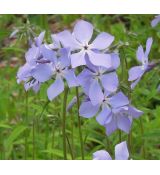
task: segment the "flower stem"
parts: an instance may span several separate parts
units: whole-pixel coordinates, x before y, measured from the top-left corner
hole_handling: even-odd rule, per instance
[[[81,155],[83,161],[84,159],[84,146],[82,134],[81,123],[81,119],[79,113],[79,105],[80,107],[79,98],[78,87],[76,87],[76,91],[77,105],[77,110],[78,122],[79,134],[81,146]]]
[[[72,151],[73,159],[75,159],[75,155],[74,144],[74,118],[72,110],[70,114],[71,116],[71,145]]]
[[[63,120],[62,125],[63,139],[63,146],[64,160],[67,160],[67,155],[66,140],[66,111],[67,101],[68,91],[68,87],[65,87],[64,92],[63,107]]]
[[[121,130],[118,130],[119,138],[119,143],[122,141],[122,137]]]
[[[26,96],[25,105],[26,112],[25,117],[25,124],[27,128],[25,131],[25,156],[24,154],[25,158],[26,161],[28,154],[28,92],[26,92]]]
[[[132,130],[130,130],[130,133],[128,135],[128,147],[130,154],[130,158],[132,154]]]
[[[67,135],[66,134],[66,138],[68,143],[69,149],[71,156],[72,160],[74,160],[73,153],[70,142],[69,143],[69,139]]]
[[[106,150],[109,150],[107,151],[112,152],[111,145],[110,141],[108,136],[106,134],[106,143],[107,141]]]

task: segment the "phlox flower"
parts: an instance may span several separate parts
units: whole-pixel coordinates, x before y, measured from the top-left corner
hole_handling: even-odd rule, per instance
[[[129,71],[129,76],[128,81],[131,81],[132,82],[131,85],[132,90],[137,84],[140,80],[143,75],[146,71],[148,67],[148,57],[152,44],[153,41],[152,38],[148,38],[146,44],[146,51],[144,52],[142,45],[139,46],[137,50],[136,57],[137,55],[137,60],[142,64],[139,66],[132,67]]]
[[[33,78],[32,73],[32,71],[36,69],[36,67],[40,64],[44,64],[48,62],[53,61],[55,57],[55,52],[49,49],[48,49],[46,44],[42,44],[43,42],[45,32],[41,32],[39,36],[35,38],[34,37],[34,41],[32,44],[31,48],[27,51],[25,55],[26,63],[21,67],[20,68],[17,73],[17,82],[19,83],[22,81],[26,82],[24,84],[24,86],[26,91],[30,89],[31,87],[37,93],[40,88],[41,82],[40,82]]]
[[[115,148],[115,160],[128,160],[129,156],[129,154],[126,141],[125,141],[123,142],[122,142],[116,145]],[[93,153],[93,160],[112,160],[112,158],[108,152],[104,150],[98,150],[100,151],[95,151],[97,152]]]
[[[88,95],[91,100],[92,104],[95,105],[99,103],[101,99],[99,95],[100,92],[100,95],[103,87],[106,91],[113,92],[117,90],[119,82],[118,81],[118,77],[115,70],[119,65],[119,59],[118,55],[114,54],[112,54],[112,65],[110,68],[100,67],[94,66],[90,64],[88,64],[88,67],[84,68],[81,73],[77,76],[78,81],[79,79],[79,83],[83,88],[84,92]]]
[[[83,65],[87,65],[87,60],[89,60],[93,65],[98,66],[103,66],[107,68],[110,67],[111,62],[111,58],[110,54],[106,54],[101,52],[103,50],[109,47],[115,38],[111,35],[107,33],[103,32],[101,33],[91,42],[92,37],[94,28],[92,24],[86,21],[82,20],[80,20],[75,24],[72,35],[68,30],[66,30],[62,32],[58,33],[56,39],[57,39],[61,42],[62,46],[66,48],[70,48],[72,52],[71,57],[71,62],[72,68],[74,68]]]
[[[59,50],[57,54],[57,57],[54,58],[54,60],[49,62],[50,63],[41,64],[37,65],[35,69],[32,70],[32,76],[37,80],[42,83],[47,81],[51,79],[54,79],[54,83],[51,84],[47,90],[47,93],[49,100],[52,100],[64,91],[64,84],[63,79],[65,79],[67,83],[69,88],[72,87],[78,86],[78,82],[73,69],[70,66],[69,50],[64,48],[63,48]]]
[[[143,112],[130,105],[128,98],[121,92],[119,92],[115,94],[105,93],[104,92],[103,97],[100,103],[96,105],[93,105],[93,101],[92,103],[91,99],[87,98],[85,100],[81,105],[79,110],[80,116],[84,117],[85,118],[91,118],[96,115],[96,119],[98,123],[106,128],[106,134],[109,135],[111,134],[118,129],[122,130],[124,132],[129,133],[132,124],[132,120],[139,117],[143,114]],[[97,94],[97,93],[98,92],[94,93]],[[92,97],[95,98],[95,96]]]
[[[96,115],[96,119],[99,124],[103,125],[111,122],[112,118],[112,110],[118,108],[125,106],[129,104],[129,101],[127,97],[121,92],[115,93],[117,94],[112,95],[109,93],[102,93],[102,90],[101,93],[97,93],[97,91],[96,90],[95,95],[99,96],[100,101],[97,105],[93,105],[94,97],[93,95],[92,100],[92,101],[88,98],[83,102],[82,103],[80,106],[79,112],[81,117],[87,118],[91,118]]]
[[[102,120],[101,124],[106,128],[106,135],[110,135],[111,134],[118,129],[123,131],[124,132],[128,134],[130,131],[130,130],[132,123],[133,119],[135,119],[139,117],[143,114],[143,112],[130,105],[126,106],[125,106],[118,108],[112,110],[112,113],[109,114],[113,117],[112,118],[109,123],[108,121],[107,124],[105,120]]]

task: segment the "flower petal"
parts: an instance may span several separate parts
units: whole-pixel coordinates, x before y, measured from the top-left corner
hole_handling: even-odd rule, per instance
[[[115,148],[115,159],[118,160],[128,160],[129,156],[129,154],[126,141],[122,142],[121,143],[116,145]]]
[[[116,120],[114,116],[113,115],[111,122],[107,124],[105,124],[106,132],[107,137],[108,136],[112,134],[117,128]]]
[[[134,118],[139,118],[144,112],[140,110],[139,110],[136,108],[132,106],[129,106],[129,110],[128,108],[129,115],[133,117]]]
[[[131,126],[132,122],[131,121],[128,117],[128,116],[122,114],[118,116],[117,117],[117,125],[119,129],[127,133],[129,133]]]
[[[111,68],[115,70],[116,69],[119,67],[120,63],[120,59],[118,54],[114,53],[112,53],[111,56],[111,66],[112,64]]]
[[[57,39],[59,40],[63,47],[68,48],[70,48],[72,50],[79,49],[80,47],[78,43],[77,41],[76,43],[76,41],[72,35],[68,30],[66,30],[61,32],[57,34],[55,35],[57,35]]]
[[[96,53],[92,51],[88,51],[87,54],[88,52],[89,59],[92,64],[96,66],[104,66],[102,67],[110,68],[111,66],[111,58],[110,54],[108,54]]]
[[[141,77],[137,79],[132,83],[131,84],[131,89],[134,89],[135,87],[141,79]]]
[[[92,24],[83,20],[79,20],[81,21],[78,21],[74,27],[73,34],[78,41],[83,44],[85,44],[89,42],[92,36],[93,32],[93,28]]]
[[[36,47],[37,45],[39,47],[42,43],[45,35],[45,31],[44,31],[42,32],[41,32],[39,36],[35,38]]]
[[[117,76],[116,72],[112,72],[112,73],[105,74],[101,76],[102,86],[103,84],[104,89],[110,92],[113,92],[117,90],[119,82],[118,80],[118,76]]]
[[[70,53],[70,50],[65,48],[61,48],[59,51],[60,53],[59,62],[61,62],[61,64],[65,67],[66,67],[70,66],[71,62],[69,57]]]
[[[58,34],[52,34],[51,36],[53,43],[53,49],[60,49],[61,47],[59,39],[57,35]]]
[[[85,56],[85,52],[81,51],[80,52],[72,54],[71,57],[71,62],[72,68],[75,68],[82,65],[86,65]]]
[[[108,152],[104,150],[98,150],[100,151],[95,151],[97,152],[93,153],[93,160],[112,160],[112,159]]]
[[[101,104],[104,98],[104,95],[101,88],[99,83],[98,80],[94,79],[96,80],[93,80],[92,84],[90,86],[89,93],[89,97],[91,101],[92,104],[94,105]]]
[[[28,63],[26,63],[21,67],[20,67],[17,73],[17,82],[20,83],[22,81],[28,80],[26,79],[31,76],[31,72],[32,68]]]
[[[114,36],[111,35],[107,33],[103,32],[99,34],[95,39],[90,46],[91,49],[96,49],[101,50],[105,49],[110,46],[114,39]]]
[[[145,57],[147,60],[145,61],[148,61],[148,57],[152,44],[153,40],[151,36],[150,38],[147,39],[146,46]]]
[[[134,66],[136,67],[132,67],[129,71],[129,76],[128,81],[133,81],[139,78],[143,75],[144,71],[143,69],[142,71],[142,66]]]
[[[50,61],[55,62],[56,56],[55,57],[55,52],[52,50],[45,44],[46,45],[42,45],[41,50],[42,54],[44,58],[45,59]]]
[[[36,61],[40,54],[40,51],[38,47],[33,46],[33,47],[28,50],[25,55],[26,61],[27,63],[33,66],[34,65],[36,65]]]
[[[145,56],[144,51],[142,46],[140,45],[137,50],[136,54],[138,61],[142,63]]]
[[[104,125],[110,122],[112,118],[111,111],[111,109],[109,108],[104,107],[101,112],[100,112],[96,118],[97,122],[101,125]]]
[[[85,94],[88,95],[89,95],[90,84],[92,83],[93,79],[91,72],[87,69],[83,69],[83,71],[77,76],[78,82],[82,87]]]
[[[91,102],[89,101],[85,102],[84,101],[81,105],[79,110],[80,116],[87,118],[90,118],[94,116],[95,114],[96,116],[96,112],[97,113],[99,109],[99,105],[93,106]]]
[[[59,78],[61,77],[57,78],[53,84],[47,89],[47,94],[50,101],[51,101],[61,93],[64,91],[64,84],[61,78]]]
[[[92,73],[87,69],[83,69],[82,71],[77,77],[78,80],[80,85],[84,87],[84,86],[88,85],[88,81],[92,78]]]
[[[118,92],[118,93],[111,97],[109,100],[110,105],[114,108],[118,108],[129,104],[129,100],[128,99],[122,92]]]
[[[68,70],[66,71],[64,76],[66,80],[69,87],[69,88],[74,87],[79,85],[78,82],[78,81],[75,75],[74,70]]]
[[[47,64],[40,64],[36,66],[36,68],[32,70],[31,74],[34,78],[40,82],[44,82],[50,79],[52,75],[52,70],[51,65]]]

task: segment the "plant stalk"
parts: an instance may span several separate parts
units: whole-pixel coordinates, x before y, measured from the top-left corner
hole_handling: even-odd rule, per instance
[[[26,96],[25,105],[26,112],[25,117],[25,124],[27,128],[25,131],[25,156],[24,154],[25,160],[27,160],[28,154],[28,92],[26,92]]]
[[[83,161],[84,159],[84,146],[82,133],[81,124],[81,118],[79,114],[79,109],[80,103],[79,98],[78,87],[76,87],[76,91],[77,105],[77,109],[78,123],[79,133],[81,148],[81,155]]]
[[[67,160],[67,155],[66,140],[66,113],[67,101],[68,91],[68,87],[65,87],[64,92],[63,107],[63,115],[62,113],[63,120],[62,125],[63,139],[63,146],[64,160]]]

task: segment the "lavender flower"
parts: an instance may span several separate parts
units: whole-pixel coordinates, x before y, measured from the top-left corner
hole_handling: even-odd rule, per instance
[[[34,38],[34,42],[25,55],[26,63],[18,70],[17,77],[17,82],[19,83],[22,81],[26,82],[24,84],[24,86],[26,91],[30,89],[31,87],[37,93],[40,88],[41,82],[35,79],[32,74],[35,69],[37,69],[37,66],[40,67],[40,64],[52,61],[54,60],[55,54],[53,51],[48,49],[47,46],[47,45],[42,44],[44,38],[45,32],[42,32],[38,37]],[[45,66],[46,66],[44,70],[43,71],[45,74],[47,68],[46,64]],[[43,80],[43,77],[42,78]]]
[[[69,55],[70,51],[67,49],[63,48],[56,52],[51,49],[50,48],[47,44],[42,44],[43,39],[44,35],[44,31],[36,38],[35,39],[35,43],[32,44],[32,46],[26,54],[25,56],[26,58],[26,62],[24,66],[20,68],[17,74],[18,83],[19,83],[24,80],[25,84],[24,85],[26,90],[32,89],[37,92],[39,89],[41,84],[51,79],[51,78],[55,78],[55,82],[49,87],[47,91],[48,97],[51,100],[55,98],[58,95],[64,90],[64,84],[62,80],[64,78],[65,78],[67,82],[69,87],[77,86],[78,84],[74,72],[74,70],[70,68],[70,60]]]
[[[50,62],[46,64],[39,64],[32,72],[32,76],[37,80],[40,82],[44,82],[47,81],[52,78],[55,78],[55,80],[53,84],[51,84],[47,91],[47,93],[49,100],[52,100],[60,94],[64,89],[64,84],[63,79],[65,79],[66,80],[69,87],[69,88],[72,87],[78,86],[78,82],[74,73],[74,70],[70,68],[69,50],[64,48],[63,48],[59,50],[58,57],[56,58],[54,58],[54,62]]]
[[[115,38],[111,35],[107,33],[103,32],[98,35],[92,43],[90,43],[90,41],[92,37],[93,31],[93,27],[91,23],[82,20],[78,21],[74,27],[74,29],[72,34],[68,31],[66,30],[57,34],[57,37],[63,46],[63,47],[67,48],[69,47],[73,52],[71,55],[71,64],[73,68],[83,65],[87,65],[87,60],[89,60],[93,65],[98,66],[103,66],[109,69],[111,60],[110,54],[105,54],[101,52],[103,50],[109,47]]]
[[[160,15],[159,15],[155,16],[155,17],[151,22],[151,26],[154,27],[160,22]]]
[[[125,106],[129,104],[128,98],[121,92],[116,93],[115,95],[111,95],[110,93],[102,93],[102,91],[97,92],[97,89],[95,95],[96,96],[98,96],[100,101],[97,105],[93,105],[94,97],[95,99],[94,95],[92,98],[92,102],[90,99],[86,99],[86,101],[82,102],[82,103],[79,110],[80,114],[80,116],[87,118],[90,118],[94,116],[98,113],[97,117],[96,118],[99,124],[103,125],[108,123],[112,120],[112,116],[111,114],[113,109],[119,108]],[[99,111],[100,109],[100,113]]]
[[[151,47],[153,41],[152,38],[148,38],[146,44],[146,50],[144,53],[143,47],[141,45],[138,47],[137,54],[137,60],[141,63],[143,64],[141,66],[137,66],[133,67],[129,70],[129,77],[128,81],[131,81],[132,82],[131,86],[132,90],[140,80],[143,75],[146,71],[148,67],[148,57]]]
[[[84,92],[88,95],[91,100],[93,105],[95,105],[99,103],[99,96],[94,92],[102,91],[102,87],[107,91],[112,92],[116,91],[118,87],[119,82],[118,81],[118,77],[115,71],[115,70],[119,65],[119,59],[118,55],[114,54],[112,54],[112,67],[109,69],[102,67],[97,67],[93,65],[89,64],[88,63],[88,68],[83,69],[83,70],[77,77],[79,81],[79,83],[83,88]],[[93,98],[91,97],[94,97],[94,100],[92,100]],[[97,97],[97,101],[96,99]]]
[[[115,148],[115,160],[128,160],[129,156],[129,154],[126,142],[125,140],[124,142],[122,142],[116,145]],[[95,151],[97,152],[93,153],[93,160],[112,160],[112,158],[108,152],[104,150],[98,150],[100,151]]]
[[[112,134],[115,130],[119,129],[126,133],[129,133],[130,131],[130,130],[132,123],[133,119],[140,117],[143,113],[143,112],[139,110],[132,106],[128,105],[129,106],[126,106],[118,108],[112,110],[112,113],[109,114],[112,115],[112,118],[110,122],[108,123],[102,123],[106,129],[106,134],[108,135]]]
[[[118,93],[114,95],[108,94],[103,94],[103,99],[102,97],[101,103],[97,104],[98,105],[93,105],[92,101],[89,98],[81,104],[80,109],[79,111],[81,116],[87,118],[91,118],[96,115],[96,119],[98,123],[106,128],[106,134],[108,135],[112,134],[115,130],[119,129],[127,133],[129,133],[132,124],[132,120],[135,118],[137,118],[143,114],[143,112],[130,105],[128,99],[122,92],[118,92]]]

